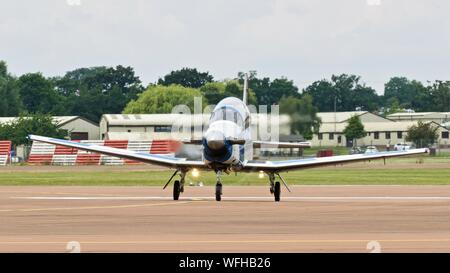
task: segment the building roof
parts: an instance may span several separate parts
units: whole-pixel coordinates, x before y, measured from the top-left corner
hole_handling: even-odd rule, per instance
[[[344,122],[351,118],[351,117],[355,115],[359,116],[368,113],[370,113],[366,111],[350,111],[346,112],[321,112],[317,113],[317,116],[321,118],[323,124],[324,123],[331,123],[338,122],[336,123]]]
[[[398,113],[394,113],[387,116],[390,117],[394,117],[411,116],[423,116],[431,114],[433,112],[410,112],[412,113],[404,112],[400,112]]]
[[[420,112],[406,113],[400,112],[402,113],[396,113],[388,115],[388,118],[418,118],[422,117],[433,118],[450,118],[450,112]]]
[[[176,123],[178,124],[191,121],[195,124],[208,124],[210,118],[210,114],[197,114],[193,115],[183,114],[106,114],[102,116],[102,120],[106,121],[109,126],[146,126],[171,125]],[[256,124],[258,120],[261,121],[267,120],[267,115],[261,114],[252,114],[251,116],[252,124]],[[289,116],[285,115],[280,115],[279,118],[281,124],[286,124],[290,122]]]
[[[412,126],[417,124],[417,121],[409,121],[407,122],[368,122],[364,123],[364,128],[366,132],[383,132],[387,131],[389,132],[402,131],[406,131]],[[337,124],[322,124],[319,131],[321,133],[342,133],[347,125],[347,123],[339,123]],[[431,122],[435,125],[441,127],[445,130],[447,129],[435,122]]]
[[[96,126],[98,126],[99,125],[91,121],[79,116],[52,116],[53,120],[55,121],[58,126],[62,126],[72,121],[77,119],[81,119],[87,122],[91,123]],[[15,121],[19,117],[0,117],[0,124],[10,123]]]

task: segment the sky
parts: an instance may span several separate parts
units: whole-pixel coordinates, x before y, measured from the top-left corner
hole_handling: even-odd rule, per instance
[[[194,67],[202,71],[208,71],[218,80],[235,77],[239,71],[257,70],[259,77],[286,77],[293,80],[300,89],[315,81],[343,73],[360,75],[364,83],[373,87],[381,94],[385,83],[393,76],[402,76],[423,81],[450,80],[450,1],[442,0],[163,0],[0,0],[0,60],[5,60],[11,73],[18,76],[30,72],[41,72],[46,76],[56,76],[80,67],[125,65],[134,67],[144,84],[155,82],[170,71],[186,67]]]

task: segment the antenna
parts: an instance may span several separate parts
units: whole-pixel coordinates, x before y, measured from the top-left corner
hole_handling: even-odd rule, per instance
[[[244,84],[243,97],[243,101],[246,106],[248,102],[248,75],[246,72],[244,75]]]

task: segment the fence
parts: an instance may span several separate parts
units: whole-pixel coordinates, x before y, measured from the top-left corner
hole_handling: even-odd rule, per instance
[[[5,166],[8,162],[9,156],[10,158],[11,146],[11,141],[0,141],[0,166]]]
[[[28,161],[29,164],[38,165],[63,165],[67,166],[80,165],[120,165],[141,164],[140,162],[116,157],[83,151],[77,149],[61,146],[57,146],[50,144],[34,141],[32,145]],[[169,140],[139,141],[117,140],[101,140],[97,141],[81,141],[81,143],[91,144],[129,150],[137,152],[173,156],[177,147],[177,142]]]

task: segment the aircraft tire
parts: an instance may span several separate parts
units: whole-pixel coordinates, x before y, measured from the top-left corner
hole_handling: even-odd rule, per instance
[[[223,185],[219,184],[217,185],[216,186],[216,191],[215,193],[216,201],[221,201],[222,190],[222,186]]]
[[[274,186],[274,194],[275,202],[279,202],[280,201],[281,189],[280,182],[276,182]]]
[[[180,192],[180,181],[176,180],[175,182],[174,180],[173,193],[173,200],[179,200]]]

